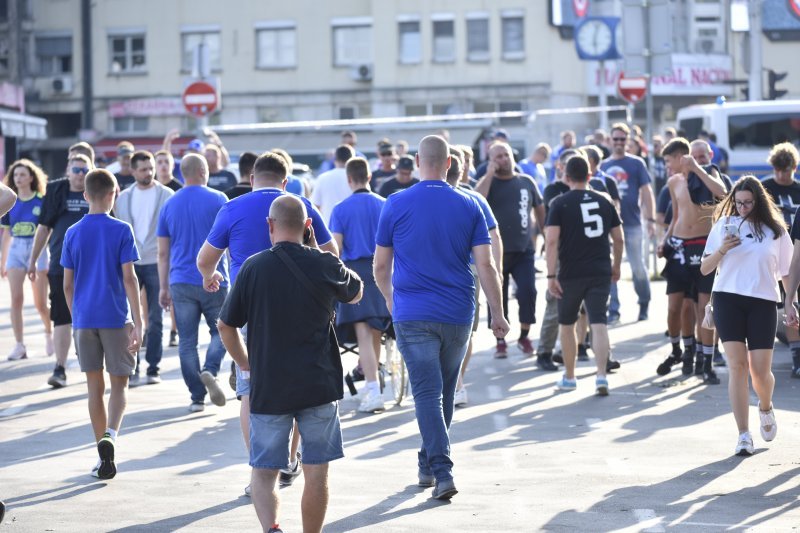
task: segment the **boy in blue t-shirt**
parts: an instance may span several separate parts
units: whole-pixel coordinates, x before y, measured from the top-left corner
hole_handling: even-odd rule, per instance
[[[86,374],[90,416],[100,459],[90,474],[101,479],[111,479],[116,475],[115,456],[115,440],[120,427],[125,407],[128,378],[135,368],[135,354],[141,346],[142,330],[138,284],[133,265],[139,258],[131,226],[108,215],[116,199],[117,181],[107,170],[99,169],[89,172],[85,179],[85,197],[90,207],[88,214],[66,231],[60,263],[64,268],[64,293],[73,318],[74,334],[81,370]],[[103,400],[105,385],[103,371],[104,363],[110,379],[111,389],[107,412]]]

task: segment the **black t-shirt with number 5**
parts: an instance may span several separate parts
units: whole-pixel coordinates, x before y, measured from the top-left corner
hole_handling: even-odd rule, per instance
[[[560,234],[558,254],[559,262],[558,280],[600,277],[611,277],[611,253],[609,235],[611,229],[622,224],[619,216],[609,196],[590,190],[572,190],[555,198],[550,205],[545,226],[560,226]]]

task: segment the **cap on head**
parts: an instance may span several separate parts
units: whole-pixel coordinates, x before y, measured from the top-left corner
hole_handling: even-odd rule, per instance
[[[500,139],[508,141],[509,137],[508,132],[504,129],[498,129],[493,132],[492,138],[496,139]]]
[[[117,146],[117,156],[129,155],[134,153],[134,145],[127,141],[121,141]]]
[[[403,170],[413,170],[415,165],[414,159],[407,155],[403,155],[405,156],[400,157],[397,164],[397,168]]]
[[[204,151],[205,145],[203,141],[199,139],[194,139],[188,143],[187,148],[188,150],[202,153]]]

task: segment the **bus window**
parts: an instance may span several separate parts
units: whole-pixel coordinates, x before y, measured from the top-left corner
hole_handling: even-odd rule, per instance
[[[776,113],[772,114],[730,115],[728,121],[728,132],[730,148],[765,148],[769,149],[776,144],[783,142],[790,142],[796,146],[800,146],[800,113]]]
[[[699,118],[690,118],[681,120],[679,124],[679,128],[684,134],[686,139],[692,140],[698,138],[699,133],[703,128],[703,120],[700,116]]]

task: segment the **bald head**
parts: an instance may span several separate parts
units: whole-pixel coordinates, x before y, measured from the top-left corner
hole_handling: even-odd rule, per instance
[[[690,145],[690,153],[695,160],[701,165],[705,165],[710,164],[713,154],[709,143],[704,140],[697,139],[691,142]]]
[[[425,136],[420,142],[417,157],[417,163],[420,173],[420,178],[424,180],[428,179],[443,180],[449,167],[449,146],[445,139],[436,135]]]
[[[299,198],[292,195],[282,195],[273,201],[270,207],[269,216],[270,230],[273,244],[283,241],[302,242],[303,234],[308,218],[305,206]]]
[[[181,172],[187,184],[192,185],[207,185],[209,171],[207,162],[205,158],[198,154],[187,154],[182,159],[180,164]]]

